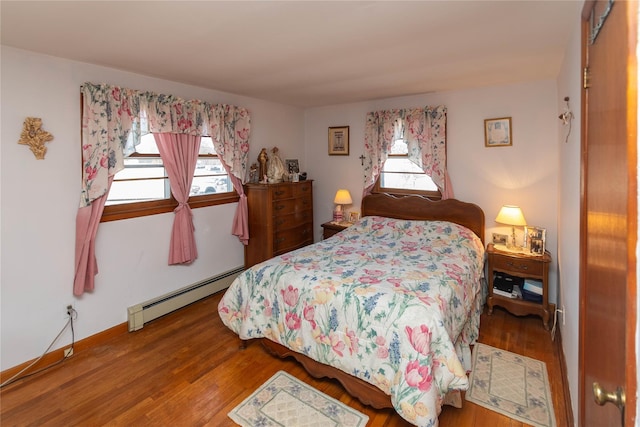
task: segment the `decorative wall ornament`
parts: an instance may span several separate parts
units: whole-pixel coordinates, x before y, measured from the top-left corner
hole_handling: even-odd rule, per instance
[[[18,144],[28,145],[30,149],[37,159],[44,159],[47,149],[44,144],[54,139],[53,135],[47,132],[42,129],[42,119],[34,117],[27,117],[24,122],[23,128]]]
[[[559,119],[561,120],[563,125],[569,125],[565,140],[565,143],[568,142],[568,139],[571,132],[572,121],[574,117],[574,116],[570,108],[569,101],[570,99],[567,95],[564,99],[566,106],[563,113],[559,115]]]

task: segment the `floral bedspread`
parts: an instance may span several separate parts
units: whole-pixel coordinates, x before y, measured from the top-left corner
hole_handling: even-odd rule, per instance
[[[377,217],[364,217],[356,224],[328,239],[258,264],[242,273],[231,285],[220,302],[218,309],[222,321],[242,339],[265,337],[324,364],[331,365],[374,385],[389,395],[397,412],[412,424],[436,427],[444,395],[450,390],[466,390],[469,386],[465,366],[470,355],[469,347],[478,337],[481,308],[481,278],[483,273],[484,249],[481,240],[465,227],[442,221],[411,221]]]

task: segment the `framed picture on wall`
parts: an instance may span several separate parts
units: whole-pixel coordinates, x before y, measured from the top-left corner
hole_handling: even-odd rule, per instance
[[[349,155],[349,126],[342,126],[340,127],[329,127],[328,140],[328,155]]]
[[[484,121],[485,131],[485,147],[491,147],[512,146],[512,134],[511,117],[505,117],[503,118],[487,119]]]

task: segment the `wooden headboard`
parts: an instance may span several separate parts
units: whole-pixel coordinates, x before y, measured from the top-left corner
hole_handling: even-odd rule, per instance
[[[473,231],[484,244],[485,220],[484,213],[480,207],[475,204],[453,199],[434,201],[419,195],[411,195],[399,196],[383,193],[376,193],[363,198],[361,207],[363,216],[381,216],[399,219],[438,220],[443,220],[452,222],[466,227]]]

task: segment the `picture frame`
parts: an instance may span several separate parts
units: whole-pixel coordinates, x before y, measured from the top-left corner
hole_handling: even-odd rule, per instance
[[[350,223],[354,223],[358,221],[360,218],[360,213],[358,212],[353,212],[353,211],[349,213],[349,221]]]
[[[285,163],[286,170],[288,174],[298,173],[300,172],[298,159],[287,159],[286,158]]]
[[[494,244],[506,246],[507,244],[508,239],[508,235],[504,234],[496,233],[492,233],[492,241]]]
[[[512,130],[511,117],[502,117],[504,118],[484,119],[485,139],[485,147],[499,147],[512,146]]]
[[[543,256],[545,252],[546,233],[546,229],[540,227],[534,226],[525,226],[524,229],[525,237],[527,241],[526,246],[530,253],[534,255]]]
[[[349,126],[341,126],[339,127],[329,127],[328,136],[328,155],[349,155]]]

